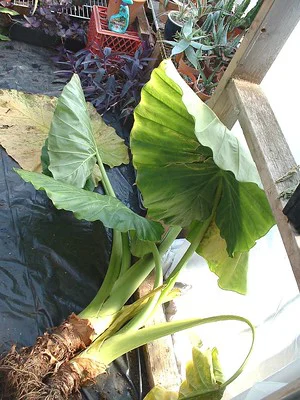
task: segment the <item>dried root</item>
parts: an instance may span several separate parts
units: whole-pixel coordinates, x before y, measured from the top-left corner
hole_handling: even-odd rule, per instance
[[[80,387],[86,384],[94,383],[95,377],[106,371],[106,367],[89,359],[79,358],[71,362],[62,364],[58,371],[50,377],[47,383],[49,392],[44,399],[47,400],[68,400],[72,396],[80,399],[80,395],[79,391]]]
[[[0,400],[35,400],[48,399],[49,393],[49,388],[45,382],[48,376],[53,374],[59,367],[63,363],[71,359],[77,352],[82,350],[91,343],[91,338],[94,332],[88,320],[81,319],[73,313],[68,319],[50,333],[46,333],[41,337],[38,338],[34,346],[22,348],[19,352],[14,345],[9,353],[0,360]],[[52,397],[52,399],[60,400],[64,397]]]

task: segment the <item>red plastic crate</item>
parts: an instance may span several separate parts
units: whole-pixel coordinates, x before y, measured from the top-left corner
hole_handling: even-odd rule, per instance
[[[98,45],[103,49],[106,47],[110,47],[114,51],[124,53],[128,55],[134,55],[136,51],[139,47],[141,45],[141,41],[138,35],[137,31],[130,27],[127,31],[123,34],[116,33],[109,30],[108,31],[107,11],[107,7],[93,6],[93,9],[89,24],[88,33],[88,43],[87,47],[95,54],[99,54]]]

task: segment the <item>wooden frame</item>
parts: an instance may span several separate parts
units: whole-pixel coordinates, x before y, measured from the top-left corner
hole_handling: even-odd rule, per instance
[[[297,0],[288,0],[288,2],[281,0],[264,0],[259,12],[227,69],[224,74],[213,96],[207,103],[214,111],[226,126],[231,129],[236,121],[238,116],[238,110],[235,109],[229,100],[227,91],[225,89],[232,78],[242,79],[253,83],[260,84],[269,69],[287,40],[299,21],[300,17],[300,2]]]
[[[287,201],[281,198],[281,193],[283,193],[292,186],[296,186],[300,179],[300,173],[295,169],[296,163],[286,142],[279,125],[271,108],[266,97],[258,85],[244,81],[238,80],[232,80],[228,87],[229,97],[234,107],[238,108],[239,112],[239,121],[243,131],[249,148],[257,167],[266,193],[274,215],[294,273],[299,289],[300,287],[300,235],[295,232],[288,222],[286,217],[282,211]],[[296,171],[289,176],[288,172],[294,169]]]

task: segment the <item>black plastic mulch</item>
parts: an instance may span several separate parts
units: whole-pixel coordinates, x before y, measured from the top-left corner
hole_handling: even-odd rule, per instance
[[[1,351],[5,353],[14,342],[21,346],[27,346],[33,344],[37,336],[52,327],[57,325],[72,312],[78,312],[86,306],[99,288],[107,267],[111,245],[110,234],[100,222],[92,223],[76,220],[70,212],[57,211],[45,194],[34,189],[32,185],[24,182],[13,170],[17,165],[0,146],[0,310],[1,326],[0,335]],[[58,95],[60,87],[52,82],[54,78],[54,67],[51,60],[52,50],[12,41],[13,42],[0,42],[0,89],[15,89],[26,92]],[[101,398],[110,400],[141,399],[146,388],[141,379],[141,361],[140,353],[136,351],[131,354],[123,357],[110,366],[107,374],[99,378],[96,385],[83,390],[83,398],[95,400]],[[134,183],[135,177],[131,166],[121,166],[110,171],[109,176],[118,198],[136,211],[140,211]],[[106,116],[122,138],[128,139],[129,134],[128,129],[122,127],[116,116]]]

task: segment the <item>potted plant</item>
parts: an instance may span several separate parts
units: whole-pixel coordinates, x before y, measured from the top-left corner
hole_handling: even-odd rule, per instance
[[[9,35],[11,39],[17,40],[43,47],[53,47],[62,44],[70,50],[77,51],[84,48],[86,44],[86,31],[87,21],[73,20],[67,13],[63,12],[71,3],[67,0],[61,3],[56,0],[51,0],[51,4],[46,2],[41,5],[35,10],[34,6],[31,10],[31,15],[26,15],[20,20],[16,20],[10,29]]]
[[[171,57],[183,51],[183,57],[178,64],[179,71],[185,79],[191,79],[195,91],[204,101],[210,97],[235,53],[243,36],[255,17],[262,3],[262,0],[258,0],[255,6],[244,16],[243,16],[250,2],[246,0],[236,6],[234,1],[226,1],[215,4],[211,1],[204,4],[199,0],[196,12],[192,4],[188,4],[193,10],[194,17],[183,23],[181,31],[177,33],[174,41],[168,41],[173,47]],[[197,74],[192,73],[194,78],[190,76],[192,69],[197,69]],[[185,74],[188,69],[190,74]]]
[[[188,24],[188,26],[193,26],[195,19],[197,15],[197,11],[194,5],[188,0],[187,2],[179,4],[179,10],[173,10],[169,12],[167,21],[165,27],[164,34],[164,38],[169,41],[174,40],[176,34],[180,32],[185,24]]]
[[[170,0],[159,0],[159,18],[162,23],[166,24],[168,17],[168,13],[171,11],[178,11],[180,2],[175,0],[176,1]]]

